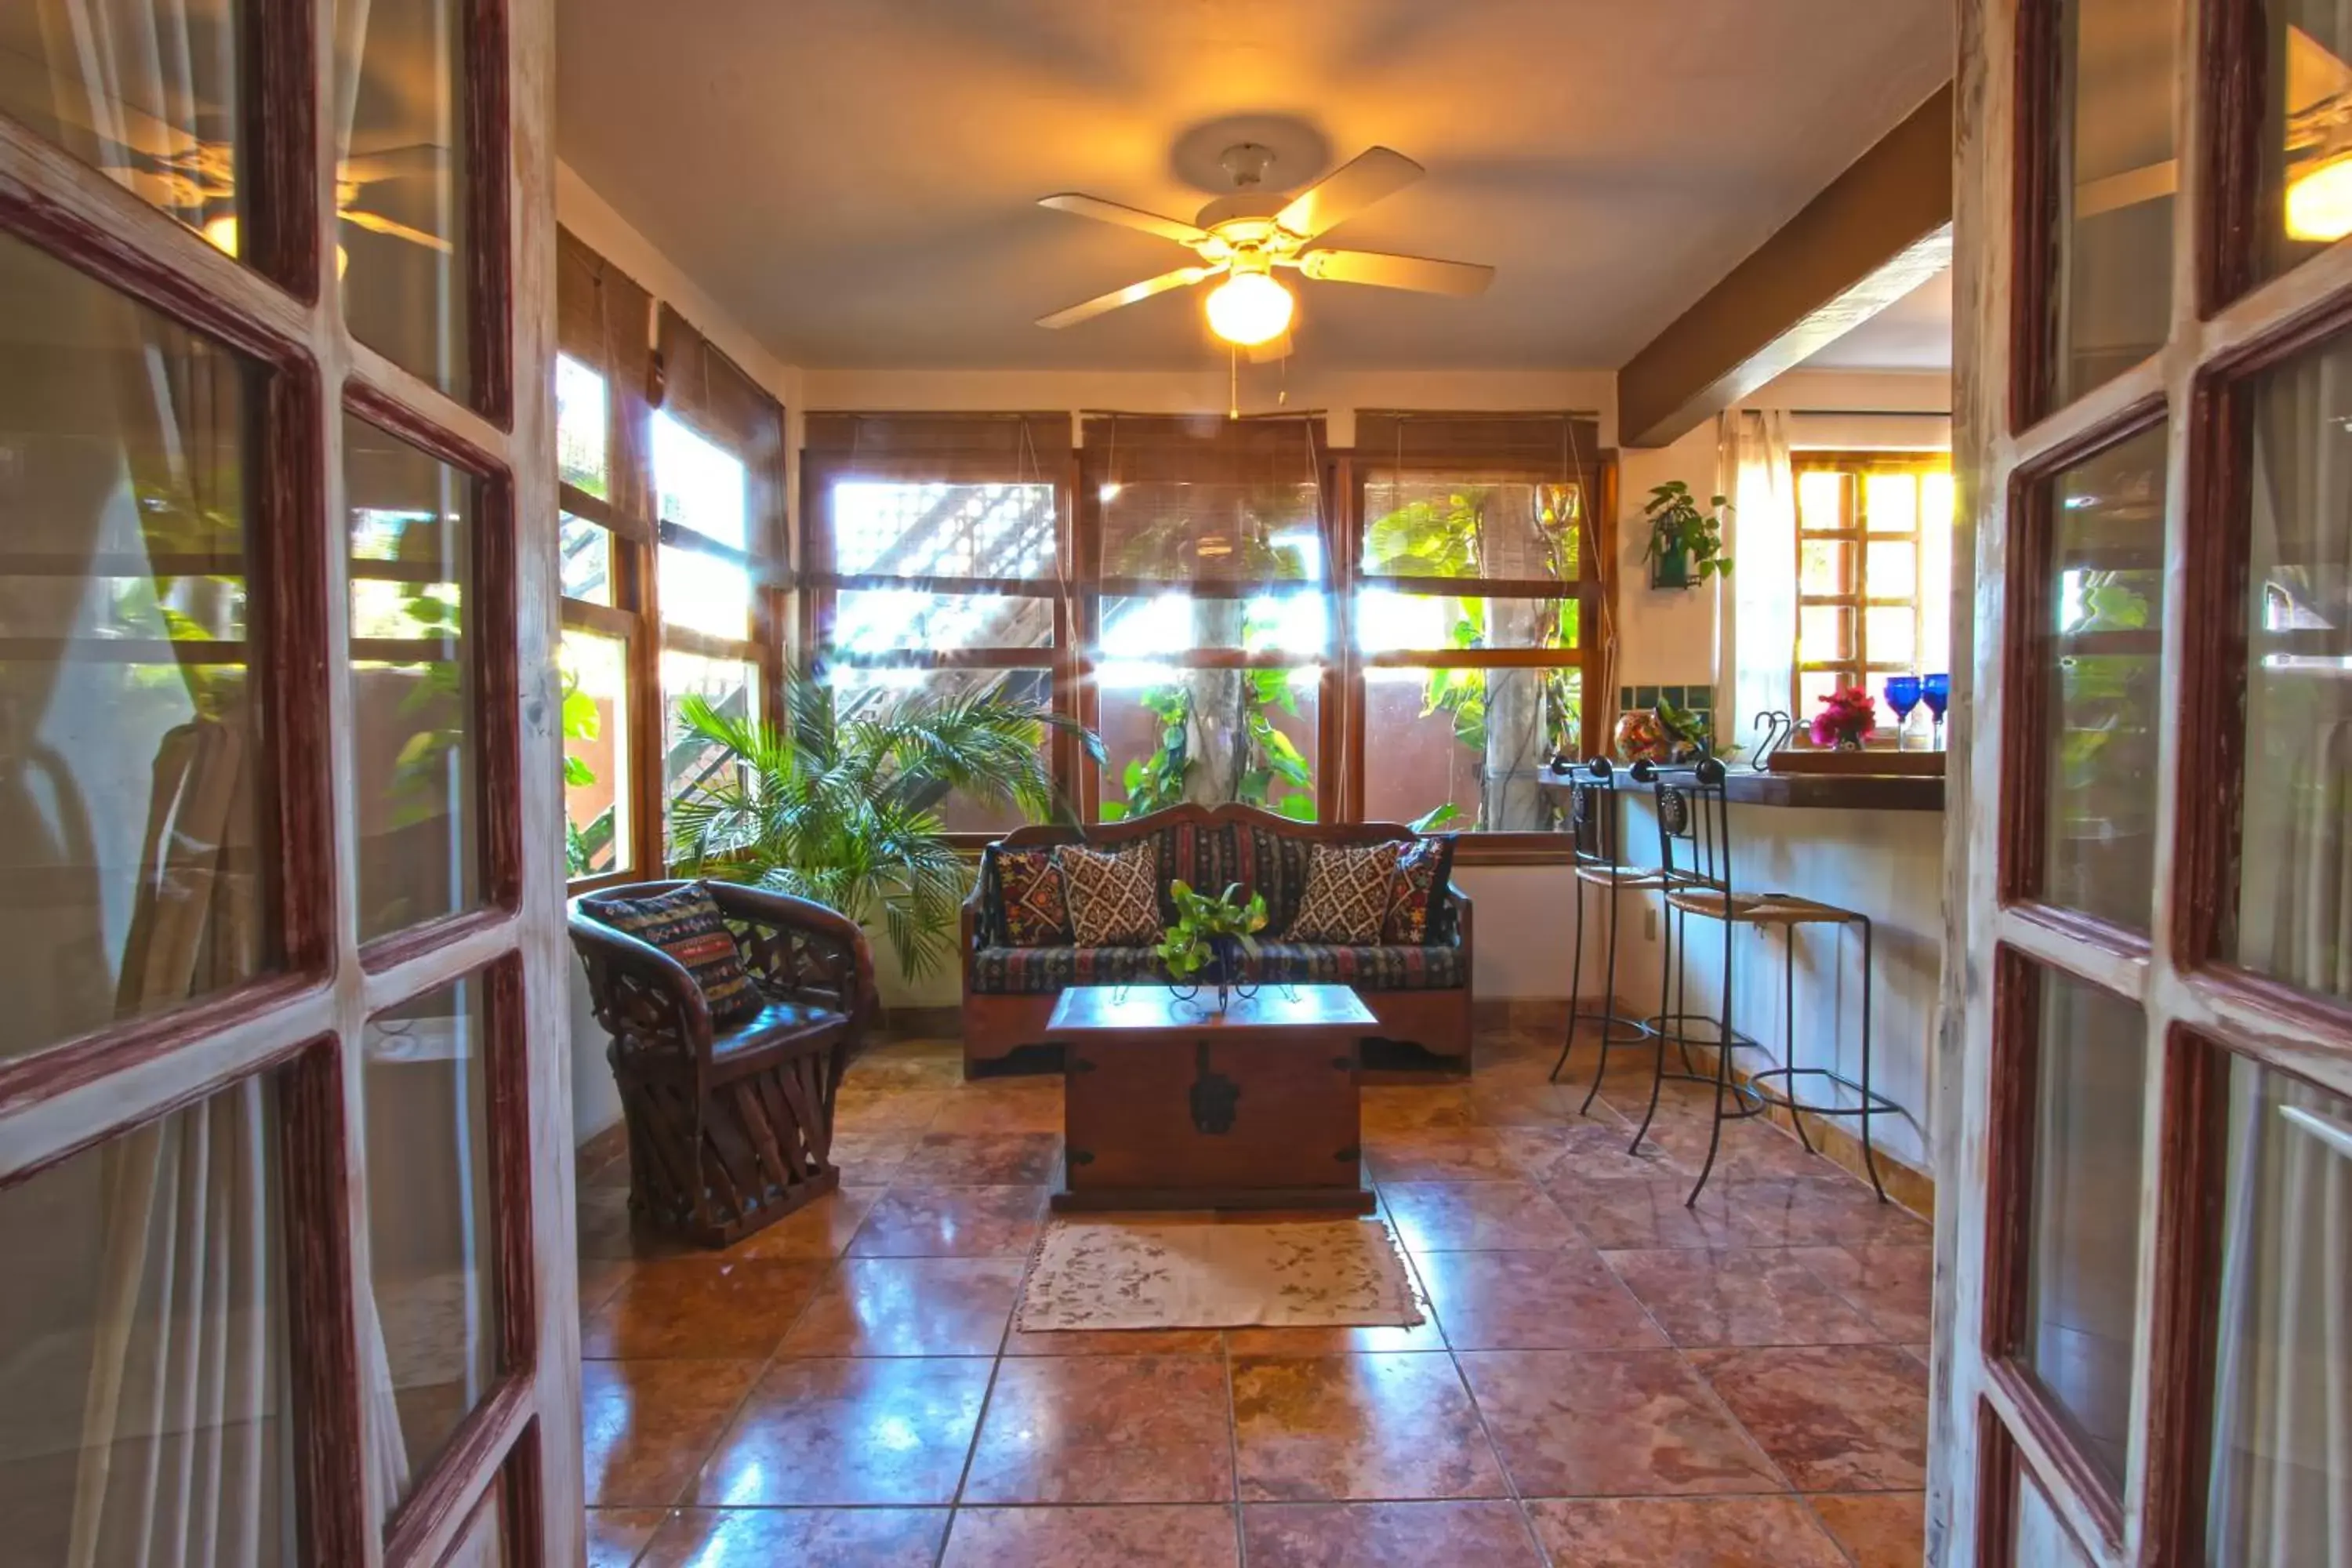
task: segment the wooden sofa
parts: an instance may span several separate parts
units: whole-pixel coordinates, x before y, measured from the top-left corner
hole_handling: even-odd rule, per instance
[[[1070,984],[1165,983],[1156,957],[1148,948],[1014,948],[1005,942],[992,860],[997,849],[1079,842],[1103,848],[1158,837],[1163,919],[1173,919],[1166,886],[1177,875],[1205,891],[1235,883],[1267,894],[1271,918],[1258,971],[1270,981],[1346,983],[1355,988],[1379,1020],[1378,1037],[1411,1042],[1468,1070],[1471,1047],[1472,918],[1469,900],[1450,884],[1432,910],[1432,941],[1427,946],[1346,948],[1284,942],[1281,936],[1303,890],[1308,855],[1317,842],[1349,845],[1413,839],[1413,831],[1399,824],[1328,825],[1303,823],[1250,806],[1185,805],[1118,823],[1018,827],[984,852],[980,875],[961,910],[962,1033],[966,1072],[1040,1039],[1058,993]]]

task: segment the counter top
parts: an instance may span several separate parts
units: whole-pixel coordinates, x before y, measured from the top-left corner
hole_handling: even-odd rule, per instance
[[[1941,812],[1945,806],[1945,779],[1941,776],[1847,773],[1781,773],[1756,772],[1744,762],[1727,763],[1725,796],[1732,804],[1811,809]],[[1622,792],[1647,792],[1651,786],[1633,778],[1630,766],[1620,766],[1605,780],[1544,770],[1538,780],[1545,788],[1564,788],[1578,781]]]

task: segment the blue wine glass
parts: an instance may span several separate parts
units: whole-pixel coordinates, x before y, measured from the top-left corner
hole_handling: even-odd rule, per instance
[[[1949,696],[1949,674],[1946,672],[1927,675],[1921,678],[1921,695],[1934,718],[1937,749],[1943,749],[1944,721]]]
[[[1885,699],[1896,716],[1896,731],[1898,747],[1909,714],[1921,700],[1922,688],[1920,678],[1910,675],[1892,676],[1885,681],[1884,690]]]

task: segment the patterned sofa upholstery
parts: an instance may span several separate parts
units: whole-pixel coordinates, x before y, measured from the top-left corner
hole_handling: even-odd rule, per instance
[[[1013,946],[1006,931],[993,858],[999,849],[1076,842],[1107,848],[1150,837],[1157,841],[1162,919],[1175,919],[1168,885],[1177,876],[1207,891],[1238,883],[1266,897],[1269,917],[1257,971],[1266,981],[1351,984],[1380,1021],[1380,1037],[1406,1040],[1469,1066],[1472,936],[1469,900],[1452,885],[1432,909],[1426,946],[1349,946],[1288,942],[1282,939],[1303,895],[1310,853],[1316,842],[1352,844],[1412,839],[1412,830],[1396,824],[1307,825],[1256,808],[1236,805],[1182,805],[1113,825],[1024,826],[989,847],[961,916],[963,1046],[967,1070],[1040,1039],[1056,994],[1070,984],[1160,984],[1165,976],[1150,947]]]

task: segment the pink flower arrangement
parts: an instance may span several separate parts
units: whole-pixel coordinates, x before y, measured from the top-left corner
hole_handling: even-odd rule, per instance
[[[1832,691],[1822,700],[1822,709],[1811,720],[1810,735],[1814,745],[1821,748],[1860,747],[1875,730],[1875,705],[1864,688],[1856,686]]]

